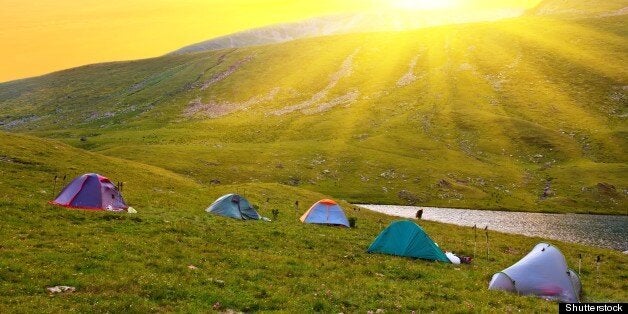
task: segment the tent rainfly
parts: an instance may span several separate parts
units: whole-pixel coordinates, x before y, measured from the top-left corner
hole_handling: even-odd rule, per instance
[[[219,198],[206,209],[206,212],[218,215],[245,220],[259,220],[261,217],[250,204],[247,199],[237,194],[226,194]]]
[[[59,194],[54,200],[49,202],[51,204],[70,208],[96,210],[126,210],[128,207],[114,184],[107,178],[101,175],[93,173],[89,173],[80,176],[72,180]]]
[[[539,243],[529,253],[516,263],[502,271],[494,274],[489,284],[489,290],[501,290],[508,291],[525,295],[535,295],[547,299],[556,300],[571,303],[579,302],[579,297],[581,290],[581,284],[578,275],[572,270],[568,268],[565,258],[561,252],[555,246],[544,243]]]
[[[301,222],[306,223],[319,224],[323,224],[340,226],[351,227],[342,209],[335,201],[328,199],[322,199],[311,206],[300,218]]]
[[[413,222],[408,220],[400,220],[392,223],[385,229],[381,232],[367,250],[370,253],[380,253],[408,257],[440,261],[447,263],[451,263],[449,259],[438,246],[424,231],[420,226]]]

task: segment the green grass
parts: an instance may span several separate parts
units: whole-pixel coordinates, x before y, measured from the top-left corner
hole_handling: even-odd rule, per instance
[[[0,259],[1,292],[0,308],[10,309],[58,311],[64,309],[83,311],[207,311],[218,301],[225,308],[244,311],[277,310],[295,312],[320,310],[326,312],[362,312],[380,308],[395,312],[416,310],[427,311],[449,309],[460,311],[555,311],[557,304],[543,300],[486,290],[491,275],[515,262],[540,240],[491,232],[491,258],[478,257],[471,266],[458,266],[380,255],[365,254],[365,249],[391,218],[363,212],[348,214],[359,217],[358,228],[350,230],[299,224],[287,204],[281,204],[279,220],[271,223],[243,222],[208,215],[199,208],[184,210],[154,211],[145,209],[135,216],[65,210],[60,208],[28,208],[18,212],[2,208],[2,214],[11,229],[3,228],[1,242],[3,253]],[[585,254],[582,277],[586,301],[619,301],[627,299],[625,279],[625,256],[612,251],[558,243],[571,266],[575,268],[578,253]],[[473,255],[471,229],[426,222],[420,225],[443,247],[467,255]],[[74,294],[48,296],[45,286],[68,285],[78,288]],[[597,254],[603,256],[598,285],[593,261]],[[485,247],[482,243],[478,246],[483,255]],[[197,266],[196,270],[189,269],[188,265]]]
[[[0,84],[0,127],[13,133],[0,134],[0,312],[171,312],[208,312],[219,301],[220,310],[306,312],[364,312],[383,308],[389,312],[431,311],[466,312],[555,312],[558,304],[539,299],[486,290],[492,275],[517,261],[542,239],[490,232],[490,258],[485,258],[485,243],[480,241],[474,264],[457,266],[365,253],[369,244],[393,218],[364,210],[358,211],[349,203],[363,202],[553,212],[624,214],[627,204],[626,128],[626,39],[625,16],[597,18],[591,15],[579,19],[527,17],[498,22],[444,27],[407,32],[348,35],[302,40],[282,44],[86,66],[31,79]],[[626,255],[607,249],[551,241],[563,251],[571,268],[577,268],[578,255],[583,254],[582,275],[585,302],[627,301]],[[123,197],[140,212],[134,215],[69,210],[45,204],[61,189],[63,175],[66,183],[76,175],[95,171],[124,184]],[[270,223],[244,222],[209,215],[203,210],[220,195],[231,192],[243,193],[266,216],[279,209],[279,219]],[[349,216],[357,218],[358,229],[343,229],[300,224],[298,218],[312,202],[325,197],[338,199]],[[420,224],[442,248],[464,255],[473,255],[473,231],[469,228],[424,221]],[[323,103],[358,94],[355,102],[317,113],[298,111],[276,117],[273,112],[320,96]],[[217,102],[220,108],[244,108],[218,118],[183,115],[192,101],[200,97],[203,103]],[[234,73],[201,91],[200,86],[251,55]],[[50,296],[46,286],[73,285],[77,292]],[[260,99],[279,87],[274,98],[254,104],[250,100]],[[414,80],[402,81],[415,59]],[[543,200],[539,196],[549,181],[553,193]],[[603,257],[598,274],[593,260]],[[302,207],[296,212],[293,205],[297,199]]]
[[[211,311],[218,301],[220,310],[310,312],[362,312],[379,309],[395,312],[452,310],[457,311],[555,311],[558,304],[540,299],[486,290],[492,274],[516,262],[542,239],[490,232],[490,258],[486,259],[484,239],[480,237],[477,256],[472,265],[453,265],[381,255],[366,254],[365,250],[381,230],[395,218],[356,208],[341,200],[348,216],[357,218],[357,228],[349,229],[302,224],[297,219],[313,202],[327,196],[290,186],[264,183],[208,186],[156,167],[87,152],[59,142],[20,135],[0,133],[3,149],[0,212],[3,218],[0,232],[0,311],[47,312],[69,311],[123,312],[171,311],[194,312]],[[126,180],[124,195],[128,203],[138,209],[138,215],[72,210],[45,204],[51,197],[52,174],[81,173],[96,170],[114,180]],[[576,269],[578,254],[583,254],[582,278],[585,302],[626,301],[626,255],[615,251],[553,241],[564,253],[570,266]],[[279,218],[274,222],[240,221],[208,214],[204,210],[214,199],[227,192],[239,192],[260,208],[260,214],[270,217],[273,209],[279,209]],[[473,230],[465,227],[422,221],[421,225],[442,248],[464,255],[473,255]],[[48,295],[45,287],[67,284],[78,289],[73,294]],[[602,258],[599,275],[595,270],[594,258],[599,254]],[[295,199],[301,203],[298,212],[294,208]]]

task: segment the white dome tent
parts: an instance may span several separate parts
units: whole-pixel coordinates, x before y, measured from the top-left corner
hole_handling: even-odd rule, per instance
[[[567,267],[566,261],[562,253],[554,246],[544,243],[539,243],[534,247],[532,251],[516,263],[502,271],[497,273],[493,276],[489,285],[489,290],[501,290],[508,291],[525,295],[535,295],[547,299],[573,303],[579,302],[579,297],[581,290],[581,285],[580,280],[576,273]]]

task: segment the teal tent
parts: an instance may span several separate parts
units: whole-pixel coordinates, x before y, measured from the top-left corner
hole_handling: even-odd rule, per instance
[[[450,261],[443,252],[423,230],[420,226],[413,222],[405,220],[394,222],[381,232],[368,249],[367,252],[372,253],[379,253],[432,260],[440,261],[450,263]]]
[[[206,209],[206,212],[233,218],[247,220],[259,220],[261,217],[244,197],[236,194],[227,194],[219,198]]]

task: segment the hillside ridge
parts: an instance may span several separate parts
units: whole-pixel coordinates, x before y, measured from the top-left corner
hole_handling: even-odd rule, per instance
[[[292,185],[357,202],[431,205],[436,206],[560,212],[622,213],[628,197],[626,139],[627,70],[621,66],[626,60],[624,15],[600,18],[566,19],[527,17],[496,22],[446,26],[413,31],[343,35],[298,40],[280,44],[169,56],[139,61],[93,65],[28,80],[0,84],[0,129],[59,139],[74,146],[110,156],[117,156],[158,166],[203,183],[233,184],[262,182]]]

